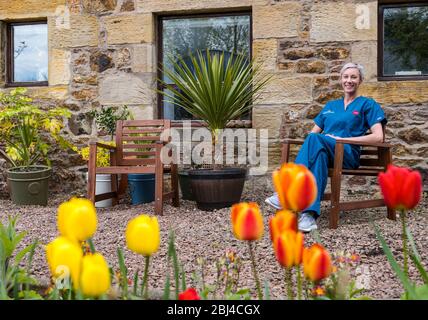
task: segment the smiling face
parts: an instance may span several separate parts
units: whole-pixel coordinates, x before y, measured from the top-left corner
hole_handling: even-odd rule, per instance
[[[357,92],[358,88],[361,83],[361,79],[359,71],[357,68],[347,68],[343,73],[341,77],[341,81],[342,87],[345,93],[349,95],[353,95]]]

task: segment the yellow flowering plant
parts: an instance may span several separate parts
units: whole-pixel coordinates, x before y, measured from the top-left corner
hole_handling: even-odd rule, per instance
[[[63,121],[64,117],[70,117],[71,113],[67,109],[58,107],[47,110],[43,110],[34,104],[32,99],[26,95],[27,88],[16,88],[7,93],[0,93],[0,140],[5,142],[5,150],[0,150],[0,155],[13,167],[22,166],[27,167],[31,165],[36,164],[42,160],[50,167],[50,162],[47,156],[52,139],[63,148],[72,148],[72,145],[59,134],[63,126]]]
[[[97,167],[104,167],[109,166],[110,162],[110,150],[109,150],[102,148],[98,148],[97,151],[97,155],[96,159],[97,163]],[[82,156],[83,160],[89,161],[89,155],[90,151],[89,150],[89,146],[81,149],[80,150],[76,147],[73,149],[77,152]],[[115,142],[111,141],[107,141],[107,142],[103,141],[103,144],[112,145],[110,146],[115,146]]]

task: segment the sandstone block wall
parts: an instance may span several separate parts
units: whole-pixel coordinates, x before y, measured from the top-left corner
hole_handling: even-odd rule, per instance
[[[275,80],[268,86],[252,111],[252,128],[269,128],[269,142],[270,168],[279,165],[279,148],[281,138],[288,136],[303,137],[311,127],[313,119],[328,100],[340,97],[342,93],[339,81],[339,72],[342,65],[351,60],[365,65],[366,79],[360,93],[372,97],[382,104],[389,118],[387,139],[396,145],[393,158],[397,164],[411,166],[423,172],[426,189],[428,185],[428,138],[427,132],[428,102],[428,81],[377,81],[377,1],[353,0],[233,0],[57,0],[51,1],[29,0],[16,1],[0,0],[0,90],[10,90],[4,87],[5,71],[5,22],[25,19],[46,19],[48,23],[49,57],[49,87],[29,87],[29,93],[42,104],[67,106],[73,113],[64,130],[64,135],[81,147],[98,134],[89,112],[103,105],[128,105],[138,118],[153,119],[157,114],[157,99],[154,90],[156,82],[157,58],[156,28],[158,15],[252,10],[252,52],[254,57]],[[75,154],[58,152],[53,157],[56,174],[52,188],[59,191],[84,189],[83,171],[86,164]],[[351,179],[352,190],[364,190],[372,183],[363,179]],[[369,12],[369,19],[360,21],[361,10]]]

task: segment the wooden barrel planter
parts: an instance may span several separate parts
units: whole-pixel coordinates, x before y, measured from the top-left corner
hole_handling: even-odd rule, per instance
[[[195,170],[190,170],[189,175],[192,191],[198,208],[205,211],[211,211],[215,209],[225,208],[240,202],[241,197],[247,173],[247,170],[243,168],[227,168],[219,170],[201,169]]]

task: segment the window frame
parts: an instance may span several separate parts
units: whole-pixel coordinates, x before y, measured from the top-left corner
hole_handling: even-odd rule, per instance
[[[157,79],[161,79],[163,71],[162,65],[163,61],[163,36],[162,32],[164,20],[182,19],[191,18],[209,18],[216,17],[239,16],[249,16],[250,31],[249,36],[250,43],[249,48],[250,58],[251,60],[253,55],[252,48],[253,40],[252,9],[246,9],[244,10],[219,12],[219,11],[212,13],[193,13],[180,15],[175,13],[170,14],[160,15],[156,18],[157,24],[157,37],[156,41],[157,53]],[[159,91],[165,88],[159,81],[156,81],[156,86],[158,91],[157,96],[157,102],[156,119],[163,119],[164,115],[163,104],[163,96]],[[198,126],[201,125],[202,120],[191,120],[192,125]],[[186,120],[170,120],[174,123],[180,123]],[[250,119],[252,118],[252,111],[250,108],[249,113]],[[247,122],[252,120],[243,120]],[[172,84],[171,87],[176,86]]]
[[[49,86],[48,81],[43,81],[21,82],[15,82],[13,78],[14,72],[14,66],[13,45],[14,47],[13,38],[13,27],[23,25],[35,25],[44,24],[48,27],[47,19],[32,19],[34,20],[16,21],[7,22],[6,29],[6,68],[5,87],[21,87],[44,86]],[[49,43],[48,45],[48,51],[49,49]]]
[[[383,74],[384,58],[383,60],[384,48],[384,9],[390,8],[413,7],[417,7],[428,6],[428,2],[416,2],[416,0],[410,3],[406,3],[399,1],[393,1],[391,0],[387,2],[380,2],[378,8],[378,69],[377,67],[379,81],[403,81],[428,80],[428,75],[421,75],[397,76],[395,75],[391,76],[387,76]]]

